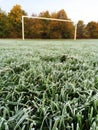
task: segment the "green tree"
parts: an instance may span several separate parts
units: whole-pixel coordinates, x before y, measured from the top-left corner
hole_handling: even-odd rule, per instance
[[[20,5],[17,5],[13,6],[13,7],[9,13],[8,16],[10,24],[10,37],[17,38],[21,38],[21,21],[22,15],[26,15],[26,12],[23,10],[22,10]]]
[[[0,38],[4,38],[8,37],[9,31],[8,30],[8,26],[7,15],[4,11],[0,9]]]

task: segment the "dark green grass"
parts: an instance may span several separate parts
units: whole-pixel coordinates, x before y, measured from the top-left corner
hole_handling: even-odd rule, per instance
[[[79,40],[75,41],[71,40],[28,40],[24,41],[20,40],[0,40],[0,130],[98,130],[98,40]]]

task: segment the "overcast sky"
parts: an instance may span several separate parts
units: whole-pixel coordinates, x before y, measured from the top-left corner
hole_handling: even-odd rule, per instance
[[[86,24],[87,23],[91,21],[95,21],[98,22],[98,0],[0,0],[0,8],[5,11],[8,12],[12,9],[13,6],[17,4],[21,5],[22,9],[26,11],[29,14],[27,15],[31,15],[33,13],[37,14],[43,11],[49,10],[47,11],[52,12],[58,11],[62,9],[64,9],[65,10],[67,14],[70,19],[76,22],[79,20],[83,20]]]

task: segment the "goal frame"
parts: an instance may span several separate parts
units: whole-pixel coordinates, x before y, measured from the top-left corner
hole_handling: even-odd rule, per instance
[[[43,17],[29,16],[22,16],[22,40],[26,39],[25,38],[24,33],[24,19],[27,18],[38,19],[45,20],[58,21],[64,22],[68,22],[75,23],[73,21],[69,20],[62,19],[50,18]],[[77,36],[77,24],[73,24],[75,25],[74,34],[74,40],[76,40]]]

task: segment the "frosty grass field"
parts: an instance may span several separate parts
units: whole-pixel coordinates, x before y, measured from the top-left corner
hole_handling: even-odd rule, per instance
[[[98,130],[98,40],[75,40],[77,41],[71,40],[24,40],[26,41],[18,40],[0,40],[0,130]]]

